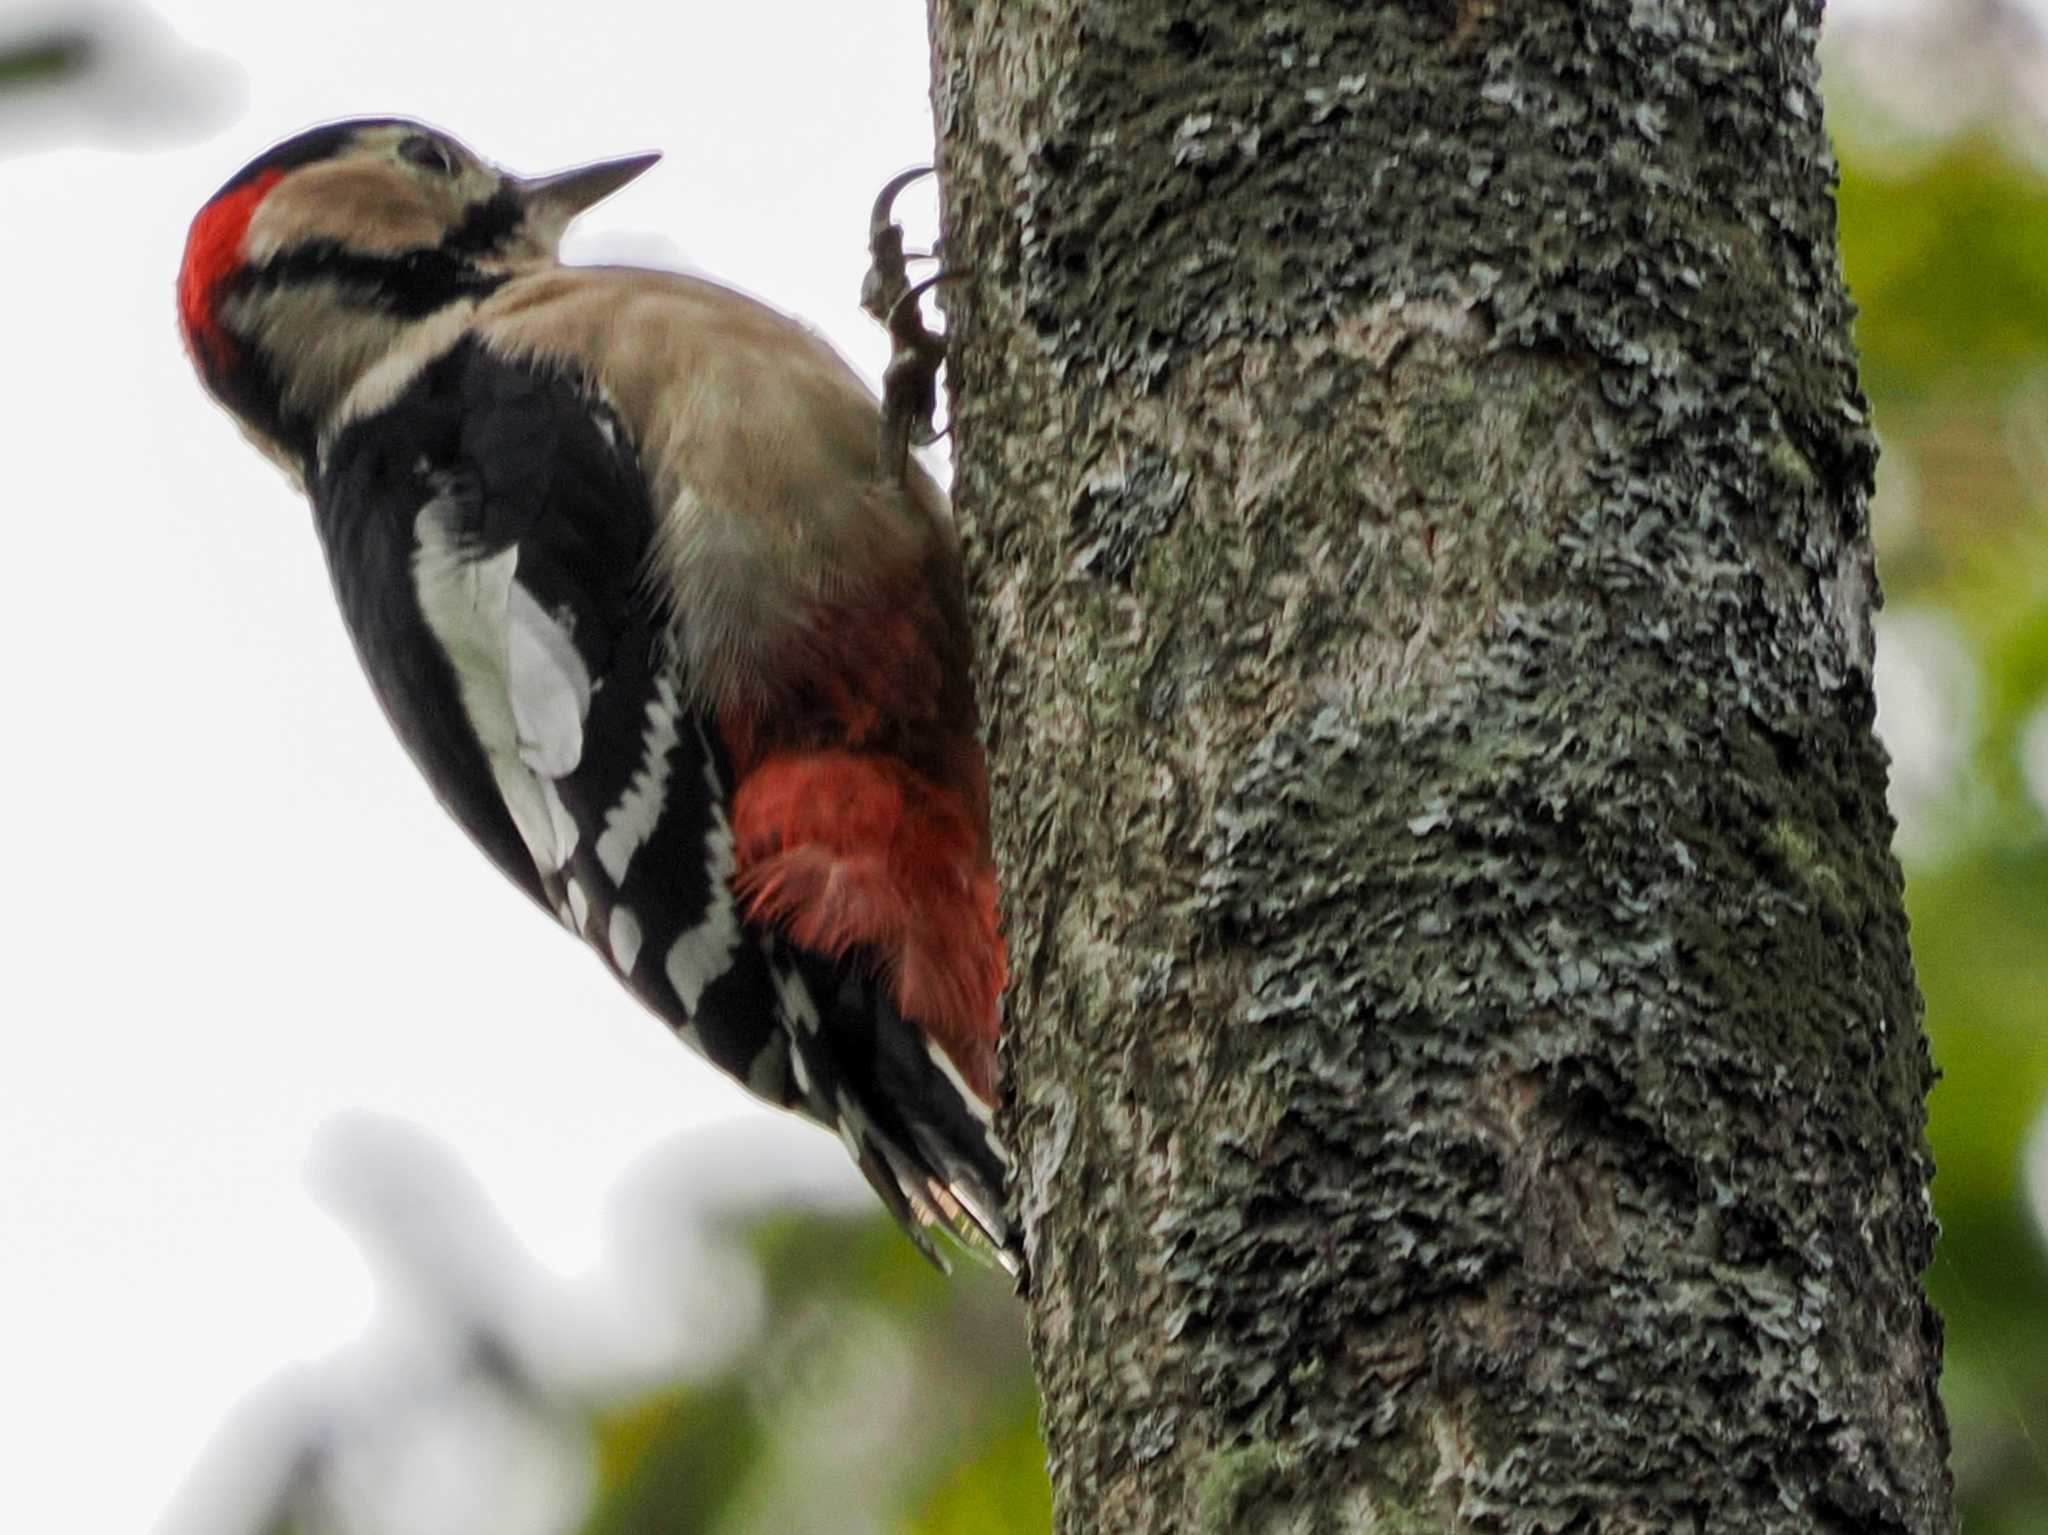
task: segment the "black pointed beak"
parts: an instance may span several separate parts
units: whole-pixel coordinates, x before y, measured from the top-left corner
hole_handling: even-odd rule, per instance
[[[513,183],[532,220],[560,227],[641,175],[662,157],[658,151],[622,157],[531,178],[513,178]]]

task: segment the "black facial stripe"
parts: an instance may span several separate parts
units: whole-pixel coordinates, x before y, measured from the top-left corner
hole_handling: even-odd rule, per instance
[[[235,291],[255,291],[307,282],[336,281],[360,292],[362,300],[403,318],[422,318],[461,298],[486,296],[505,280],[503,276],[484,273],[445,249],[421,249],[393,256],[371,255],[347,250],[332,242],[317,242],[286,251],[236,281]]]
[[[468,208],[462,223],[443,240],[442,251],[472,256],[489,253],[501,245],[519,226],[523,214],[519,200],[510,188],[500,188],[491,198]]]

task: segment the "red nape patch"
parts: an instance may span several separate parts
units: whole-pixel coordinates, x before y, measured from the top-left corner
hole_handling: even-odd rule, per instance
[[[750,919],[775,923],[803,947],[835,956],[863,947],[883,956],[898,1009],[943,1046],[970,1088],[993,1102],[998,999],[1007,977],[1006,949],[997,927],[995,874],[984,852],[976,818],[959,794],[932,783],[894,756],[830,750],[770,755],[739,784],[732,806],[738,890]]]
[[[177,300],[181,329],[197,361],[208,371],[217,371],[230,364],[233,344],[221,326],[214,304],[219,285],[243,263],[242,243],[258,205],[285,173],[272,169],[219,196],[203,208],[191,225],[178,282]]]

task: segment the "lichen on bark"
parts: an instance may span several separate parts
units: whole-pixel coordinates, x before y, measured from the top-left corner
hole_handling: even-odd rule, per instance
[[[1929,1077],[1871,720],[1867,498],[1874,456],[1850,352],[1813,58],[1817,8],[1595,0],[1567,6],[932,2],[948,259],[974,276],[951,296],[958,499],[975,574],[1013,947],[1009,1114],[1034,1273],[1033,1335],[1062,1530],[1937,1531],[1953,1528],[1938,1400],[1939,1327],[1918,1286],[1931,1245],[1922,1103]]]

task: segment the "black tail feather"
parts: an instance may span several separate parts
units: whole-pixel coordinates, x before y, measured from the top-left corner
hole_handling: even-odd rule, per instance
[[[789,948],[771,956],[771,964],[801,982],[812,1008],[783,1010],[802,1110],[838,1132],[864,1175],[915,1245],[943,1272],[951,1268],[934,1235],[942,1232],[960,1251],[995,1262],[1023,1283],[1022,1243],[1006,1212],[1008,1164],[989,1113],[918,1025],[902,1017],[866,956],[859,953],[834,961]]]

